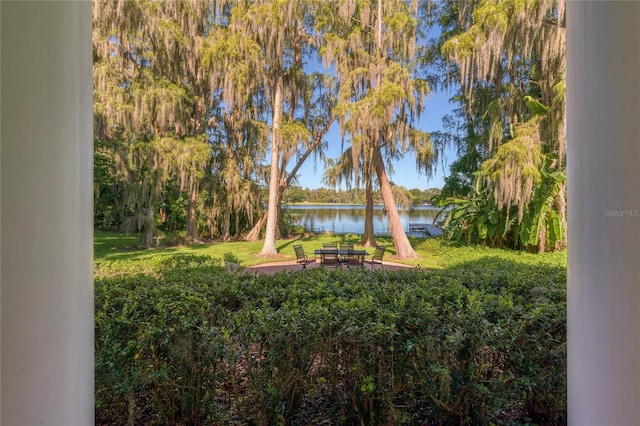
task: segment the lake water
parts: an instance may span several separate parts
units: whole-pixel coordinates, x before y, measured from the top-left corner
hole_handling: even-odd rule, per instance
[[[319,233],[348,234],[346,233],[360,234],[364,233],[365,205],[291,205],[286,208],[293,218],[296,225],[303,226],[306,230]],[[432,225],[439,209],[431,206],[418,206],[406,212],[399,211],[402,224],[407,234],[422,236],[424,232],[410,232],[409,224]],[[379,235],[389,235],[388,221],[383,206],[374,206],[374,234]]]

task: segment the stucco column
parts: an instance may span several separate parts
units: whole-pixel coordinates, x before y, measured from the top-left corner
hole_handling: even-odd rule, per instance
[[[568,276],[568,383],[569,424],[574,425],[635,425],[640,420],[640,2],[569,1],[567,13],[567,92],[569,269]]]
[[[86,1],[50,2],[18,2],[2,1],[1,6],[1,215],[1,423],[6,426],[25,425],[79,426],[93,424],[93,290],[92,267],[92,86],[91,3]]]

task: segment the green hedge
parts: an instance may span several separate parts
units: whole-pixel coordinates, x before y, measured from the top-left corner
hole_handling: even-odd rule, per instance
[[[328,271],[318,268],[303,272],[269,276],[231,275],[205,257],[190,256],[180,261],[155,265],[154,272],[141,275],[98,272],[96,282],[96,415],[98,424],[478,424],[557,424],[566,422],[566,270],[560,268],[487,258],[443,271],[374,272],[362,270]]]

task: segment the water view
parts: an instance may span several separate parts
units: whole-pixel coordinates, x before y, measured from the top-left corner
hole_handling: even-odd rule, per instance
[[[363,234],[364,230],[365,210],[365,205],[292,205],[287,208],[288,212],[293,216],[295,224],[303,227],[308,231],[317,233],[352,234]],[[418,206],[404,212],[399,210],[401,221],[407,234],[421,236],[425,234],[423,230],[418,230],[420,226],[432,225],[439,209],[431,206]],[[379,235],[385,235],[390,234],[387,218],[382,205],[374,206],[374,234]]]

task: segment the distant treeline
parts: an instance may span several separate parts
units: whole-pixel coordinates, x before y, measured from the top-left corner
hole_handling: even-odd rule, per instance
[[[332,203],[355,204],[365,204],[365,190],[355,188],[344,190],[337,190],[329,188],[319,188],[311,189],[298,186],[290,186],[284,193],[283,201],[287,203]],[[409,189],[403,187],[395,186],[396,190],[403,193],[410,202],[410,205],[421,205],[426,203],[433,204],[434,198],[440,195],[441,190],[437,188],[431,188],[423,190],[417,188]],[[382,199],[379,189],[373,192],[374,203],[378,204],[382,204]]]

